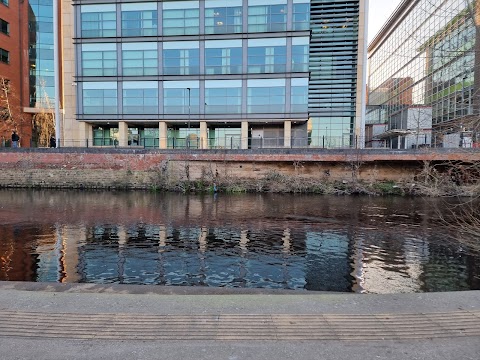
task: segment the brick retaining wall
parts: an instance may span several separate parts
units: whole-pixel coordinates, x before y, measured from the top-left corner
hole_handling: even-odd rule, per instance
[[[113,188],[124,188],[147,189],[155,186],[162,179],[171,182],[187,180],[200,180],[211,181],[218,177],[226,177],[234,179],[259,179],[273,173],[288,175],[296,175],[306,178],[327,178],[331,180],[351,180],[353,175],[360,179],[371,181],[408,179],[421,169],[425,160],[441,161],[456,160],[462,158],[472,161],[480,161],[480,151],[460,152],[405,151],[391,152],[366,150],[312,151],[291,149],[271,151],[174,151],[107,149],[27,149],[5,150],[0,152],[0,186],[7,187]]]

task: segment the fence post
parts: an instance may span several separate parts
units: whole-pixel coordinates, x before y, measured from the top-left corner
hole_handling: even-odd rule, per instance
[[[325,135],[323,135],[322,138],[322,147],[324,150],[325,146]]]
[[[87,137],[86,142],[86,148],[90,147],[89,146],[89,140]]]

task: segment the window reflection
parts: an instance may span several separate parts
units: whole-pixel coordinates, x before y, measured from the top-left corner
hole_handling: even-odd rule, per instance
[[[237,6],[233,7],[225,7],[205,8],[205,33],[208,34],[239,33],[241,33],[243,29],[242,26],[242,6]]]
[[[268,32],[285,31],[287,22],[287,5],[265,5],[261,6],[248,6],[248,32]]]
[[[146,10],[136,10],[127,4],[122,4],[122,36],[152,36],[157,35],[158,19],[158,14],[156,8],[156,4],[152,3],[152,9]],[[136,7],[140,6],[140,4],[135,4]],[[144,8],[146,4],[142,4]]]

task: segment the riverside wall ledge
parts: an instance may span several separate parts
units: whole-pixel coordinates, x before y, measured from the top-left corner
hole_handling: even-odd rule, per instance
[[[7,167],[11,164],[38,167],[55,167],[59,165],[64,167],[73,163],[77,166],[88,168],[103,168],[103,161],[97,161],[103,158],[111,160],[110,165],[133,167],[146,163],[137,170],[147,170],[149,166],[157,167],[159,161],[208,161],[219,162],[314,162],[326,163],[375,162],[418,162],[431,161],[435,162],[454,161],[475,162],[480,161],[480,149],[424,149],[402,150],[372,149],[267,149],[243,150],[184,150],[137,149],[121,148],[62,148],[56,149],[34,148],[23,148],[17,149],[1,148],[0,153],[0,167]]]
[[[361,180],[370,183],[385,181],[410,182],[425,168],[425,161],[440,165],[452,162],[464,162],[471,163],[480,162],[480,149],[433,149],[403,150],[367,149],[363,150],[349,149],[336,150],[318,149],[267,149],[245,150],[176,150],[105,148],[16,149],[2,148],[0,152],[0,187],[37,188],[149,189],[173,189],[177,191],[184,191],[186,182],[199,181],[204,185],[218,183],[234,187],[244,181],[261,181],[254,188],[261,187],[265,191],[270,186],[264,186],[263,180],[273,179],[290,182],[285,176],[291,179],[329,183],[337,181],[345,183]]]

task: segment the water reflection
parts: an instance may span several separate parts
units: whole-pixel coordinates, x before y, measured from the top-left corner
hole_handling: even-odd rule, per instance
[[[282,288],[350,292],[390,293],[480,289],[480,255],[467,252],[460,244],[447,243],[438,229],[432,225],[432,200],[390,198],[386,199],[301,196],[284,195],[188,196],[173,194],[23,191],[3,190],[0,196],[0,280],[177,285],[225,287]]]

